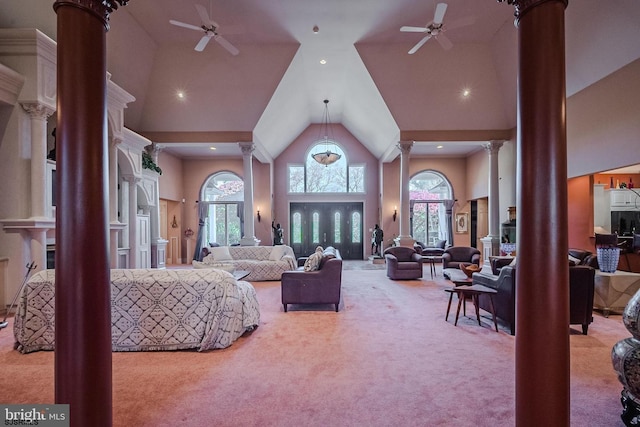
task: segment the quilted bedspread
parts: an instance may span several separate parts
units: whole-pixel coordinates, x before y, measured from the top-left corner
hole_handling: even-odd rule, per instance
[[[215,269],[192,270],[115,269],[111,273],[111,303],[112,351],[148,351],[190,349],[205,350],[228,347],[245,332],[252,330],[260,324],[259,306],[253,286],[245,281],[236,281],[230,273]],[[44,270],[35,274],[29,279],[21,296],[14,324],[16,347],[22,353],[54,349],[55,270]]]

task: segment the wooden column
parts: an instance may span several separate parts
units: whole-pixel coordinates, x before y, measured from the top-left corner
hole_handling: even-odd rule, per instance
[[[517,249],[518,253],[516,307],[516,425],[521,426],[568,426],[570,421],[569,284],[567,255],[568,251],[566,119],[564,11],[567,5],[567,0],[508,0],[516,5],[519,45],[518,106],[518,226]]]
[[[106,107],[106,37],[108,14],[118,7],[113,1],[57,0],[53,6],[57,16],[57,166],[59,188],[56,215],[55,402],[70,404],[70,420],[72,426],[112,426],[111,331],[109,251]]]

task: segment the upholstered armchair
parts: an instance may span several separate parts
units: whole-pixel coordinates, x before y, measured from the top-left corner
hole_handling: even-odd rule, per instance
[[[442,256],[443,269],[450,268],[459,269],[460,264],[473,264],[480,265],[481,257],[481,252],[477,249],[472,247],[455,246],[446,248]]]
[[[387,276],[393,280],[414,279],[422,278],[423,270],[422,256],[412,248],[408,247],[397,246],[388,248],[384,251],[384,255],[387,267]]]

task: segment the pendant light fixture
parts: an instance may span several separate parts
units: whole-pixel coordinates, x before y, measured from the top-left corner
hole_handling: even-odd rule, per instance
[[[325,151],[317,152],[311,156],[319,163],[326,166],[334,163],[340,159],[341,155],[330,150],[329,144],[335,144],[335,141],[333,137],[333,133],[331,129],[331,125],[328,107],[329,100],[325,99],[324,102],[325,106],[323,120],[321,125],[317,142],[324,142],[325,147]],[[331,133],[331,139],[329,137]]]

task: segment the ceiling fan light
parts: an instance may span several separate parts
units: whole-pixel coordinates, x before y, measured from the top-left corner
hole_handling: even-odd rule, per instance
[[[312,155],[313,159],[320,164],[327,166],[334,163],[340,159],[341,155],[337,153],[332,152],[329,150],[325,152],[319,152]]]

